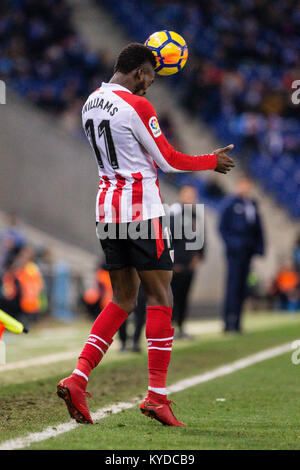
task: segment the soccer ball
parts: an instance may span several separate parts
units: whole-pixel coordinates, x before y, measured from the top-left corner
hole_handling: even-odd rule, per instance
[[[164,30],[164,31],[155,32],[146,40],[145,45],[150,48],[156,57],[157,65],[155,71],[160,75],[172,75],[180,71],[184,66],[188,57],[188,48],[186,43],[182,36],[173,31]]]

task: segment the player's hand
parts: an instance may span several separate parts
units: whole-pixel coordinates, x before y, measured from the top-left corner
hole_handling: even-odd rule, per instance
[[[231,170],[231,168],[235,167],[235,165],[233,159],[227,155],[227,152],[233,149],[235,145],[231,144],[227,146],[226,147],[215,150],[213,152],[217,157],[217,165],[214,171],[225,174]]]

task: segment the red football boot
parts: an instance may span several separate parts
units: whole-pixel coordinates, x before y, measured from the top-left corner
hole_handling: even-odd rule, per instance
[[[160,402],[156,401],[152,398],[146,397],[143,401],[140,406],[141,412],[147,416],[153,419],[153,418],[157,420],[164,425],[175,426],[185,426],[185,424],[177,420],[174,415],[170,406],[170,405],[175,403],[170,400],[166,400],[165,402]]]
[[[84,389],[72,376],[70,376],[60,381],[57,386],[57,395],[64,400],[68,409],[70,416],[75,419],[79,423],[84,424],[93,423],[87,404],[86,399],[87,392]]]

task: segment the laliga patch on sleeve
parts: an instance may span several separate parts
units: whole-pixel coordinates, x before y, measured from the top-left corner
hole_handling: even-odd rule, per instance
[[[149,126],[152,133],[155,138],[161,135],[161,130],[156,116],[152,116],[149,120]]]

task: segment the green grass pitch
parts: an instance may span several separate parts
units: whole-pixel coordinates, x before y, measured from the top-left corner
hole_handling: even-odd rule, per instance
[[[98,421],[92,426],[82,425],[71,431],[31,445],[29,449],[154,449],[158,450],[237,449],[300,449],[299,408],[299,379],[300,367],[291,363],[291,352],[233,373],[190,388],[170,396],[178,406],[174,407],[175,415],[186,423],[186,428],[169,428],[140,414],[138,406]],[[251,315],[246,322],[246,334],[242,336],[224,336],[220,333],[199,334],[193,342],[178,341],[173,352],[168,381],[170,383],[207,371],[265,349],[299,339],[300,316]],[[10,439],[26,435],[70,420],[65,407],[55,394],[56,383],[61,377],[70,373],[74,361],[63,361],[53,365],[0,373],[0,443]],[[147,353],[140,355],[128,354],[121,357],[117,351],[112,351],[111,359],[107,358],[99,368],[93,372],[88,388],[93,396],[89,403],[92,411],[119,401],[127,401],[138,395],[142,398],[147,386]],[[79,349],[90,325],[79,325],[83,338],[75,327],[71,332],[66,326],[66,336],[72,337],[72,347]],[[43,346],[38,348],[39,328],[31,334],[36,347],[29,352],[27,343],[26,359],[44,353]],[[17,343],[7,344],[12,351],[14,360],[18,360]],[[26,343],[19,343],[19,354],[25,353]],[[58,349],[63,350],[64,346],[57,341]]]

